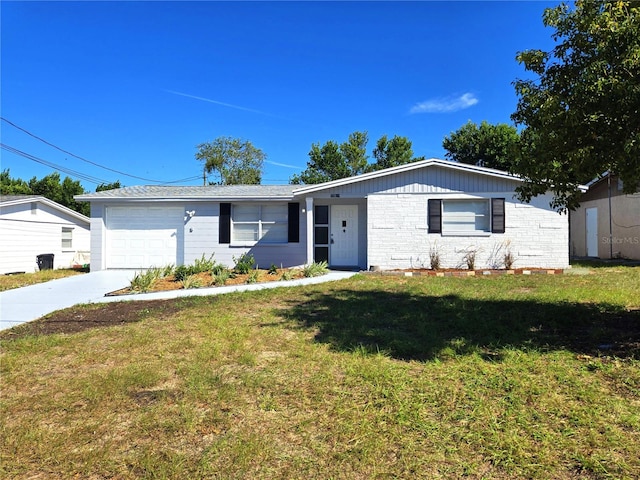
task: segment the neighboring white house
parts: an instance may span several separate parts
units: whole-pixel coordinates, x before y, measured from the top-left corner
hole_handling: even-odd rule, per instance
[[[123,268],[141,268],[171,264],[189,264],[204,254],[230,266],[243,253],[253,254],[259,266],[292,266],[325,260],[334,268],[383,269],[430,268],[430,254],[437,253],[444,269],[465,266],[464,257],[475,251],[477,268],[502,268],[505,253],[510,252],[515,260],[513,267],[565,268],[569,265],[568,217],[549,208],[550,196],[541,196],[526,204],[516,199],[513,193],[522,180],[505,172],[441,160],[432,159],[316,185],[282,185],[161,187],[157,186],[130,187],[76,196],[76,200],[91,202],[91,236],[92,270]]]
[[[0,200],[0,274],[19,272],[33,272],[38,270],[37,255],[54,254],[54,268],[64,268],[73,266],[74,260],[79,258],[83,263],[88,263],[90,244],[90,219],[83,215],[44,197],[32,195],[1,195]]]

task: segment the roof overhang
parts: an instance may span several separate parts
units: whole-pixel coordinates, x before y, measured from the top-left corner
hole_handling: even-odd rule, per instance
[[[294,190],[294,195],[298,196],[361,182],[418,169],[433,167],[439,167],[500,178],[521,182],[523,180],[518,176],[504,171],[438,159],[428,159],[386,169],[323,183],[319,184],[304,186]]]

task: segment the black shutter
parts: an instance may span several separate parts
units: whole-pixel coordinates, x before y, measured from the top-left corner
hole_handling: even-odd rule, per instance
[[[494,233],[505,233],[505,198],[491,198],[491,231]]]
[[[428,202],[428,233],[441,233],[442,229],[441,220],[441,200],[431,199]]]
[[[219,228],[219,244],[230,244],[231,236],[231,203],[220,203]]]
[[[288,243],[299,243],[299,222],[300,218],[299,211],[299,203],[288,203]]]

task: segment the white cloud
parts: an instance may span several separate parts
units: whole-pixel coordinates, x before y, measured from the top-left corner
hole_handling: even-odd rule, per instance
[[[223,102],[202,97],[192,95],[180,92],[169,90],[164,90],[167,92],[176,95],[194,99],[226,107],[240,110],[266,115],[270,115],[266,113],[258,110],[252,109]]]
[[[301,168],[300,166],[296,166],[288,164],[276,162],[265,160],[264,162],[272,165],[282,167],[289,168],[297,170],[300,170]]]
[[[425,101],[412,106],[409,112],[410,114],[423,113],[447,113],[454,112],[468,108],[478,103],[480,101],[471,93],[465,93],[458,97],[451,96],[438,98]]]

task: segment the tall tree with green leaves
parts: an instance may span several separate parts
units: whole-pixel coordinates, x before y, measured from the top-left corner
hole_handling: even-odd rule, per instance
[[[122,188],[123,186],[119,180],[116,181],[111,183],[103,183],[97,186],[95,191],[98,192]]]
[[[368,133],[356,131],[350,134],[347,141],[340,144],[331,140],[327,141],[324,145],[312,144],[306,169],[298,175],[293,175],[289,181],[293,184],[316,184],[360,174],[366,172],[368,157],[366,153],[366,148],[368,141]]]
[[[521,153],[513,170],[527,181],[517,190],[524,201],[550,190],[554,195],[552,206],[560,210],[577,206],[579,194],[576,187],[608,171],[618,175],[627,193],[635,191],[640,183],[640,3],[623,1],[583,0],[575,3],[573,9],[564,4],[544,11],[543,24],[556,30],[553,37],[557,44],[551,51],[527,50],[519,53],[516,59],[537,78],[514,81],[519,100],[512,120],[525,128],[521,132]]]
[[[216,174],[216,180],[209,182],[213,184],[227,185],[250,184],[261,184],[263,165],[267,155],[261,150],[253,146],[251,142],[240,139],[228,137],[218,137],[215,141],[199,144],[197,148],[196,159],[203,162],[203,180],[206,185],[208,174]]]
[[[447,159],[467,164],[503,170],[509,170],[514,162],[519,139],[519,135],[515,127],[504,123],[493,125],[483,120],[479,126],[473,122],[469,121],[459,129],[443,139],[443,148],[448,152],[444,154]]]
[[[11,178],[9,170],[4,170],[0,175],[0,193],[4,195],[39,195],[49,199],[80,213],[85,215],[89,215],[90,207],[88,203],[75,201],[74,196],[86,193],[80,182],[72,180],[70,177],[65,177],[62,181],[59,173],[55,172],[40,179],[34,176],[27,182],[21,179]]]
[[[372,154],[376,161],[369,166],[369,171],[374,171],[406,164],[423,159],[413,157],[412,143],[407,137],[395,136],[389,140],[387,135],[383,135],[377,142]]]
[[[0,194],[5,195],[29,195],[33,194],[27,182],[21,179],[11,177],[9,169],[4,169],[0,174]]]

